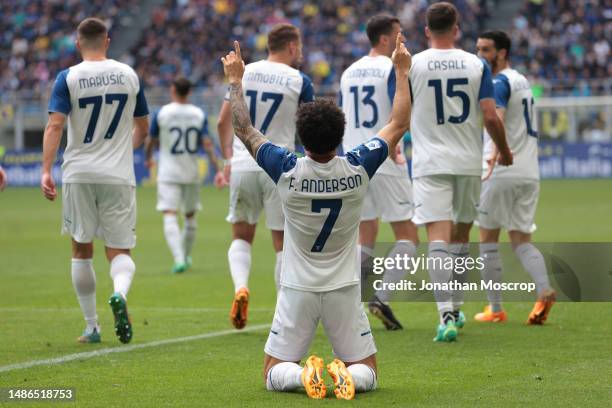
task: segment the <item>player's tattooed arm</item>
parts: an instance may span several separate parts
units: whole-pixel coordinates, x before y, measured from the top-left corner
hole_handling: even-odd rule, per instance
[[[243,143],[252,156],[255,157],[260,146],[268,141],[257,129],[253,127],[247,105],[243,95],[242,82],[245,66],[241,56],[239,43],[235,40],[234,44],[235,50],[230,52],[226,57],[222,58],[225,73],[230,84],[230,104],[231,108],[232,124],[235,134]]]
[[[232,124],[236,135],[243,143],[254,158],[261,145],[267,142],[267,139],[257,129],[253,127],[248,109],[244,98],[241,83],[231,84],[230,96],[230,100],[232,116]]]

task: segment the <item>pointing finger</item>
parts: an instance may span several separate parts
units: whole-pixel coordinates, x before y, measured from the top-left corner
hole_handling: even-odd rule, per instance
[[[238,59],[242,59],[241,54],[240,46],[238,41],[234,41],[235,52],[236,54]]]

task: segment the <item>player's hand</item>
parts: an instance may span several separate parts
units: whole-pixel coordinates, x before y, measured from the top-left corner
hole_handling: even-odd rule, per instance
[[[234,51],[232,51],[223,58],[221,58],[224,68],[224,72],[230,84],[234,84],[241,83],[245,68],[244,60],[242,60],[240,46],[238,41],[234,41]]]
[[[41,179],[41,188],[44,195],[49,201],[54,201],[57,195],[55,184],[52,175],[49,173],[43,173]]]
[[[4,170],[0,166],[0,192],[3,191],[7,184],[7,176]]]
[[[396,71],[403,73],[407,75],[410,70],[411,66],[411,59],[412,57],[402,41],[403,37],[401,33],[398,33],[396,40],[396,46],[391,58],[395,67]]]
[[[509,151],[502,153],[501,151],[497,159],[497,163],[503,166],[509,166],[513,164],[513,155],[512,151],[508,150]]]
[[[227,160],[227,161],[225,164],[223,169],[224,179],[226,183],[226,185],[229,185],[230,181],[231,173],[231,164],[229,160]]]
[[[491,176],[493,172],[495,166],[498,160],[499,156],[498,152],[495,152],[492,156],[487,159],[486,160],[487,165],[487,169],[483,177],[482,176],[482,181],[484,181],[488,180]]]
[[[214,179],[214,186],[218,189],[220,190],[224,188],[228,184],[225,178],[223,171],[219,171],[215,174]]]
[[[403,151],[402,147],[400,143],[399,142],[396,146],[394,153],[391,156],[391,158],[395,163],[399,165],[406,164],[407,162],[406,158]]]

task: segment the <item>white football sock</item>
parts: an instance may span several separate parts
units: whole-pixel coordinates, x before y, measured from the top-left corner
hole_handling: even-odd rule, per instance
[[[387,256],[389,258],[395,259],[396,255],[400,255],[402,260],[406,254],[410,258],[414,257],[416,253],[416,247],[414,243],[408,240],[398,240]],[[400,282],[405,276],[408,271],[407,269],[395,267],[385,270],[383,277],[383,284],[396,283]],[[388,302],[393,292],[390,290],[377,290],[376,295],[381,302]],[[403,266],[403,259],[402,264]]]
[[[297,364],[292,362],[283,362],[273,366],[268,372],[266,383],[267,390],[272,391],[291,391],[303,386],[301,379],[301,375],[303,368]]]
[[[347,368],[353,379],[355,386],[356,392],[364,392],[371,391],[375,389],[377,385],[376,374],[372,368],[367,365],[363,364],[354,364],[347,367]]]
[[[98,319],[96,311],[96,279],[92,259],[77,259],[73,258],[71,264],[71,270],[72,282],[85,320],[87,324],[87,333],[91,333],[97,326]]]
[[[282,251],[276,253],[275,270],[274,276],[277,293],[280,289],[280,282],[282,266]]]
[[[136,268],[135,264],[130,256],[126,254],[119,254],[113,258],[111,263],[110,274],[112,278],[114,287],[114,291],[120,293],[126,300],[135,272]]]
[[[497,243],[480,243],[480,256],[483,260],[484,267],[481,271],[482,279],[487,282],[491,281],[493,283],[501,283],[502,275],[502,265]],[[499,312],[503,309],[501,305],[502,297],[501,290],[489,289],[487,291],[487,296],[492,312]]]
[[[428,258],[429,267],[428,270],[430,277],[431,283],[446,283],[450,281],[452,274],[452,270],[447,267],[447,260],[450,256],[448,250],[449,245],[446,242],[437,240],[429,243]],[[451,292],[442,290],[434,290],[434,297],[436,300],[438,310],[441,316],[445,312],[452,312],[453,308],[451,296]]]
[[[239,239],[232,240],[232,242],[228,251],[228,258],[232,280],[233,280],[236,292],[242,287],[247,288],[251,264],[251,246],[247,241]]]
[[[524,268],[530,274],[536,285],[538,294],[541,294],[545,290],[550,289],[550,285],[544,259],[540,251],[531,243],[524,243],[515,248],[515,252]]]
[[[190,256],[192,248],[194,244],[196,236],[197,228],[197,220],[194,214],[194,216],[190,218],[185,217],[185,219],[182,236],[182,242],[184,255],[185,257]]]
[[[164,224],[164,234],[168,245],[172,254],[175,263],[183,263],[185,258],[182,246],[180,230],[176,214],[164,214],[163,218]]]
[[[454,243],[449,245],[449,252],[458,264],[464,269],[464,273],[458,273],[454,268],[452,274],[452,279],[460,283],[463,283],[467,281],[469,271],[464,267],[465,263],[465,258],[469,256],[469,243]],[[458,311],[463,304],[464,294],[462,289],[452,291],[452,296],[453,310]],[[461,262],[456,260],[461,259]]]

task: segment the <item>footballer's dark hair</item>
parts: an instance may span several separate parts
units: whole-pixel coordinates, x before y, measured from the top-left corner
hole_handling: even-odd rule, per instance
[[[312,102],[303,103],[299,106],[296,116],[296,126],[297,134],[304,148],[312,153],[323,154],[333,151],[339,146],[342,141],[345,125],[345,115],[332,99],[328,98],[319,98]]]
[[[273,27],[268,34],[267,39],[268,44],[267,45],[269,51],[274,52],[281,51],[287,48],[288,44],[291,42],[296,42],[300,41],[300,33],[299,29],[295,26],[291,24],[287,23],[281,23]]]
[[[439,2],[433,4],[426,9],[426,24],[430,31],[435,34],[443,34],[451,30],[458,22],[458,12],[456,8],[453,4],[446,2]]]
[[[387,14],[380,14],[370,18],[367,22],[366,27],[366,32],[369,40],[372,46],[376,46],[379,42],[382,35],[390,35],[393,29],[393,24],[395,23],[399,24],[400,20],[397,18]]]
[[[77,28],[77,36],[81,45],[87,48],[100,48],[104,45],[104,41],[108,35],[108,31],[106,25],[100,18],[90,17],[82,21]]]
[[[179,96],[184,97],[188,95],[191,90],[192,86],[192,83],[186,78],[182,76],[177,76],[172,82],[172,86],[174,87],[175,91]]]
[[[489,39],[493,41],[496,50],[500,50],[505,49],[506,51],[506,59],[509,57],[511,49],[511,40],[508,34],[501,30],[489,30],[491,31],[486,31],[480,34],[477,38]]]

